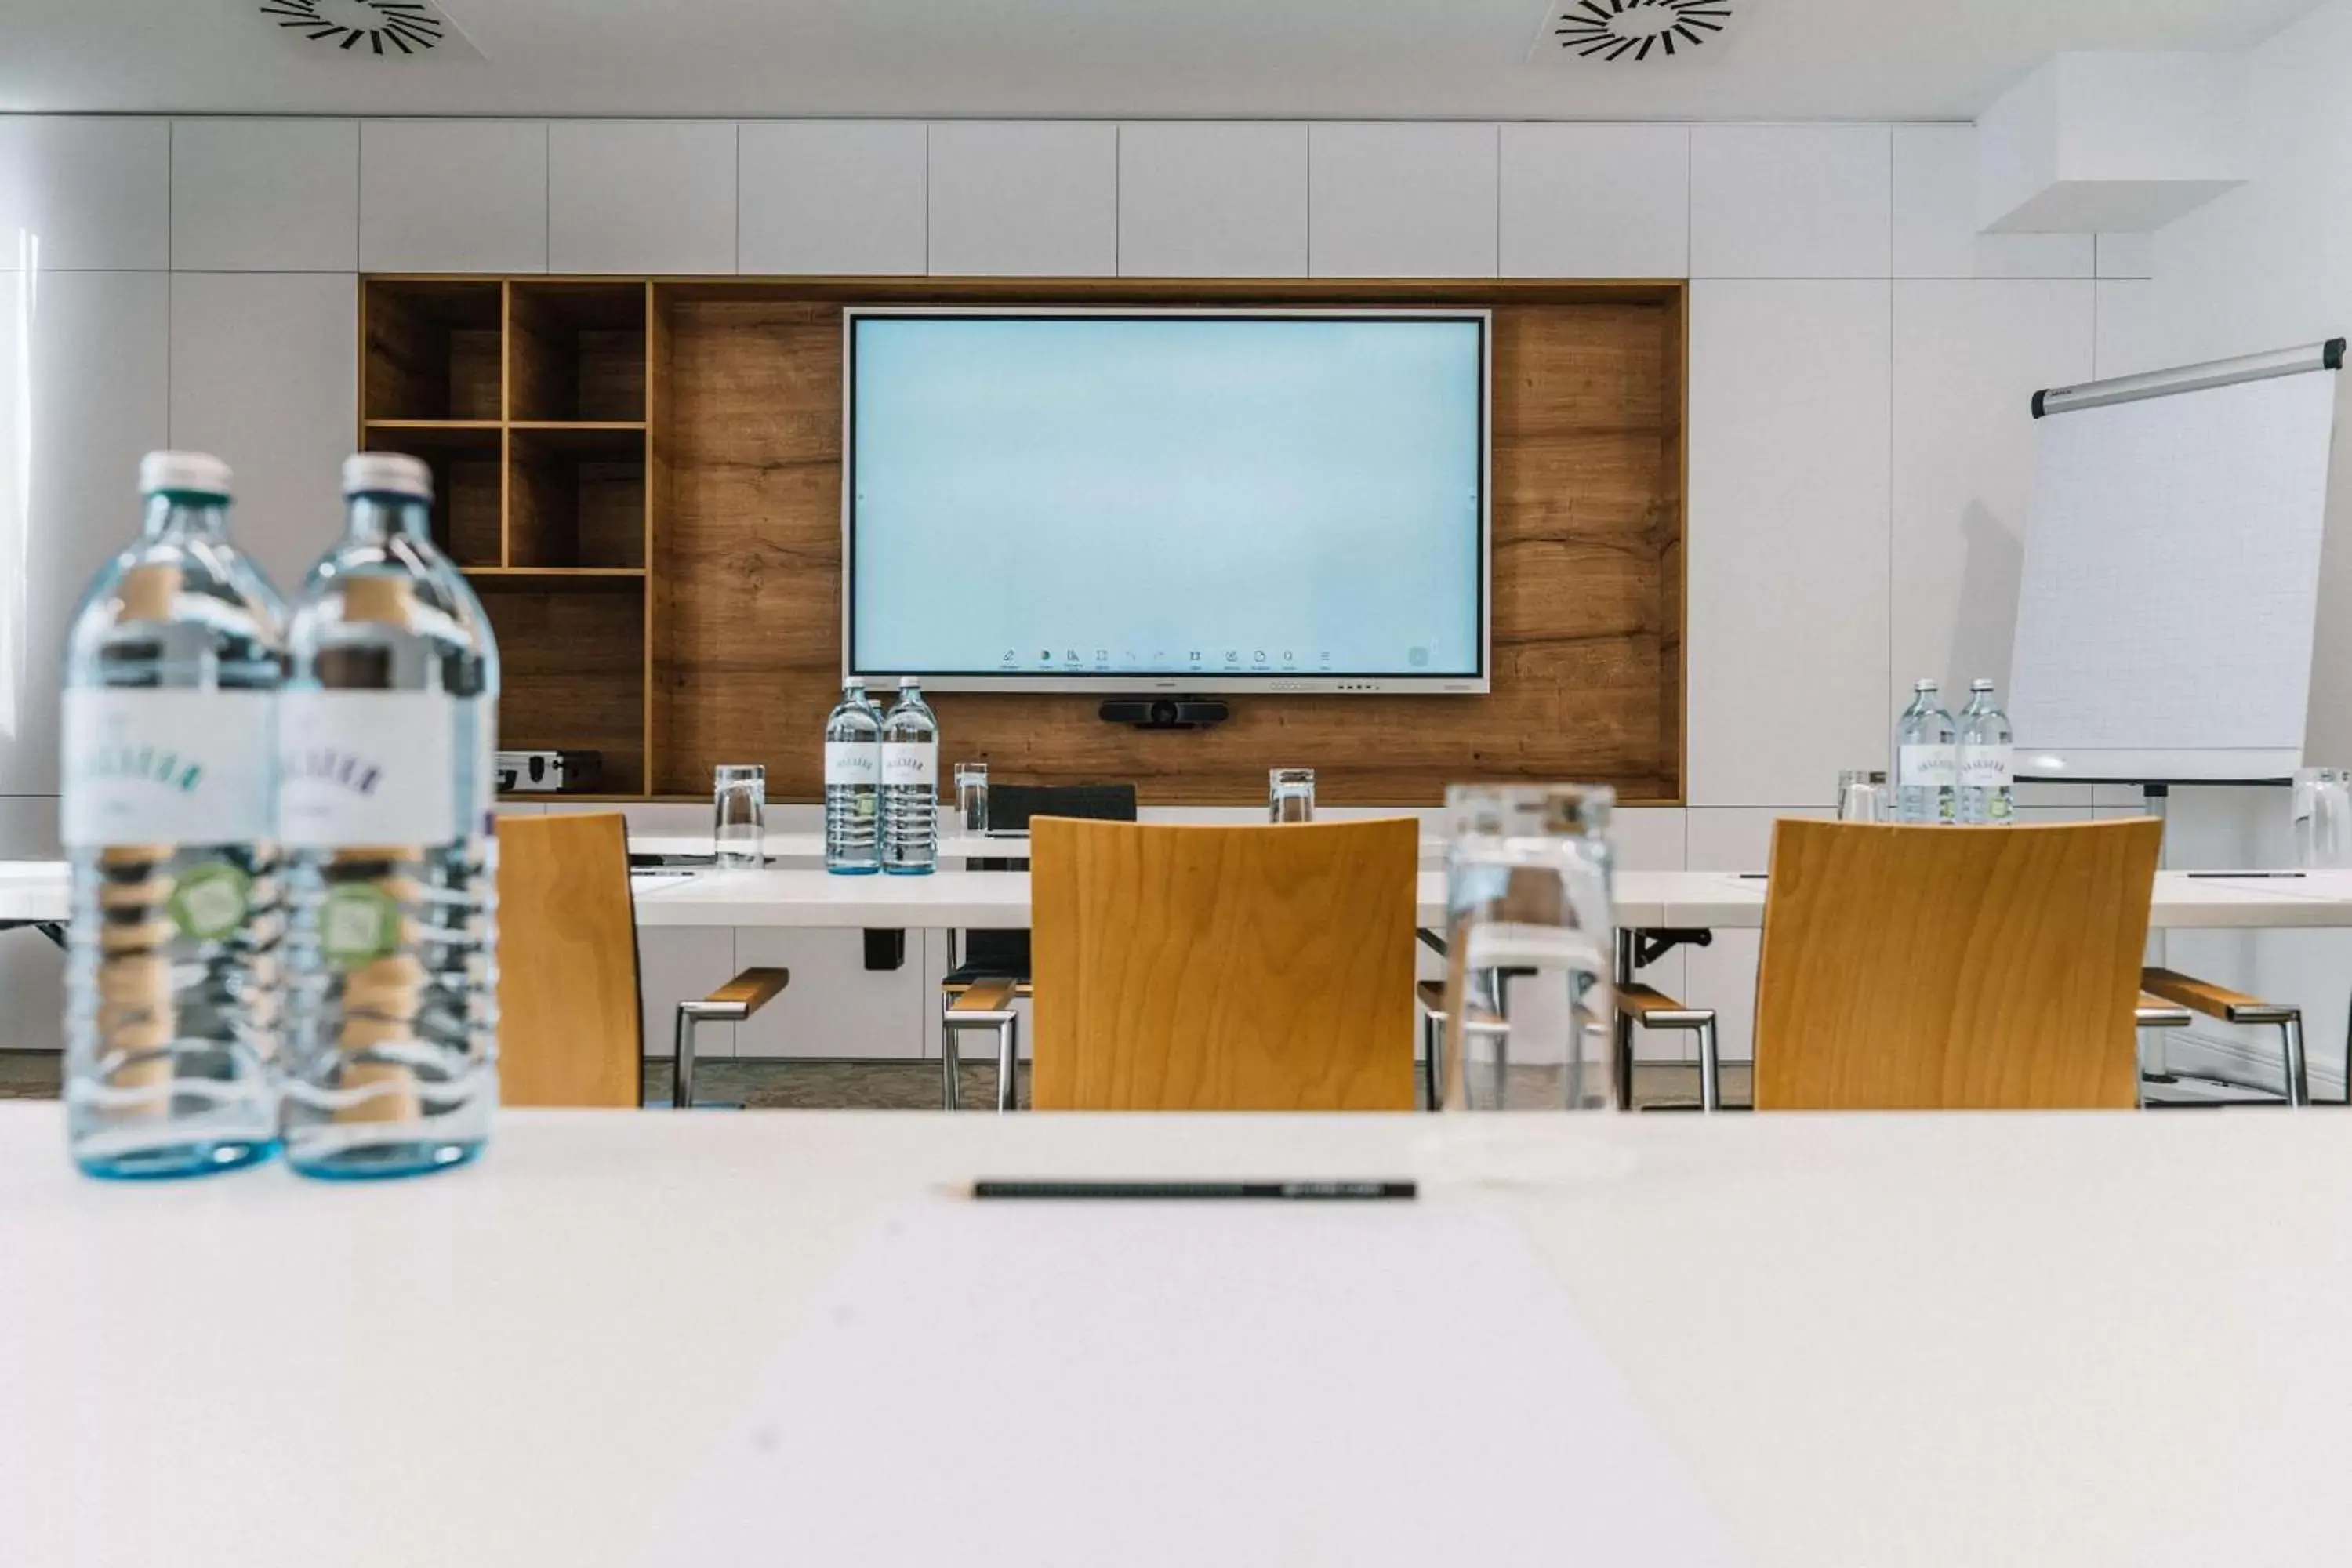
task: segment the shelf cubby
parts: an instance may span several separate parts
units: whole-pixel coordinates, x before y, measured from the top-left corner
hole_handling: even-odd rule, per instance
[[[363,427],[363,444],[368,450],[404,452],[425,461],[433,476],[432,531],[436,544],[461,567],[497,567],[504,563],[503,491],[504,435],[498,422],[438,422],[370,419]]]
[[[511,427],[506,565],[518,568],[625,568],[643,572],[646,557],[646,430],[641,425],[554,427],[518,425]]]
[[[502,417],[502,286],[495,280],[376,279],[366,284],[362,418],[372,421],[499,421]]]
[[[508,300],[509,419],[530,422],[639,422],[646,417],[646,286],[642,283],[511,283]]]
[[[484,605],[499,641],[502,669],[499,744],[501,749],[591,749],[602,753],[599,795],[627,796],[645,793],[646,612],[641,579],[622,580],[619,591],[581,591],[572,583],[555,586],[532,575],[474,573],[468,577]]]

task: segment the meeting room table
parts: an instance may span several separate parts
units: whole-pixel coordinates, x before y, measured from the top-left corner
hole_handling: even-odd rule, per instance
[[[0,1562],[58,1568],[499,1563],[613,1568],[757,1562],[1008,1564],[2249,1564],[2339,1562],[2352,1527],[2352,1341],[2337,1326],[2352,1288],[2352,1144],[2334,1118],[2017,1114],[1639,1118],[1605,1115],[929,1118],[875,1113],[503,1112],[478,1165],[382,1187],[310,1183],[271,1168],[151,1187],[88,1181],[71,1169],[56,1105],[0,1107]],[[1409,1204],[985,1204],[962,1194],[977,1177],[1416,1179]]]

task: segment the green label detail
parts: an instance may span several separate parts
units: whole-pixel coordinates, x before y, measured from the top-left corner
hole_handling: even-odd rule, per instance
[[[167,906],[177,928],[184,936],[200,941],[218,941],[230,935],[241,926],[249,907],[250,879],[243,870],[226,862],[206,862],[181,874]]]
[[[399,948],[403,917],[398,903],[387,893],[373,883],[344,883],[329,890],[320,916],[320,943],[325,955],[336,967],[349,971],[390,955]]]
[[[157,783],[182,794],[193,794],[204,774],[201,764],[172,748],[139,743],[109,742],[91,747],[74,760],[76,779],[99,780],[134,780]]]

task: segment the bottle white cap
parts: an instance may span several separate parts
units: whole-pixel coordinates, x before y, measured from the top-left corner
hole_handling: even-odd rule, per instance
[[[1971,691],[1990,692],[1995,689],[1994,684],[1989,678],[1978,678],[1971,682]]]
[[[231,496],[231,468],[222,460],[207,453],[160,450],[146,454],[140,464],[139,481],[142,495],[173,491],[195,493],[226,498]]]
[[[343,494],[389,493],[429,501],[434,494],[430,468],[422,461],[413,457],[394,453],[371,452],[352,454],[343,461],[341,474]]]
[[[904,676],[899,679],[898,685],[899,689],[904,690],[919,689],[919,678],[912,676]]]

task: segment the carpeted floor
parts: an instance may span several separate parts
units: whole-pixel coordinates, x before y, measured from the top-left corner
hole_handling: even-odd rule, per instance
[[[699,1104],[734,1104],[757,1109],[838,1109],[939,1110],[943,1100],[943,1070],[936,1061],[799,1061],[719,1058],[698,1065],[695,1095]],[[54,1099],[58,1092],[60,1058],[52,1052],[0,1052],[0,1099]],[[1697,1106],[1697,1077],[1696,1068],[1648,1063],[1636,1070],[1636,1097],[1644,1109]],[[1557,1075],[1541,1068],[1514,1068],[1511,1100],[1531,1108],[1556,1101]],[[993,1063],[966,1063],[961,1071],[961,1103],[966,1110],[985,1110],[994,1106],[996,1072]],[[648,1104],[667,1103],[670,1095],[670,1068],[664,1061],[645,1068],[645,1096]],[[1725,1068],[1727,1103],[1746,1104],[1748,1071],[1744,1065]]]

